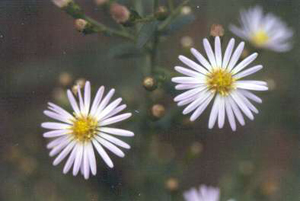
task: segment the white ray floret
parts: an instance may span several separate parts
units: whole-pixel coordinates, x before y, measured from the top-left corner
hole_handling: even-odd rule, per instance
[[[198,188],[200,189],[194,188],[193,188],[187,191],[185,191],[183,195],[185,199],[185,201],[219,201],[220,199],[220,192],[219,188],[211,187],[203,185],[202,185]]]
[[[124,153],[119,147],[126,149],[130,149],[130,146],[126,143],[117,138],[118,136],[125,137],[130,137],[134,136],[134,133],[130,131],[111,127],[111,124],[118,123],[131,117],[131,113],[118,114],[126,108],[126,104],[120,105],[122,100],[121,97],[109,103],[115,91],[114,89],[111,89],[105,97],[104,94],[104,88],[103,86],[99,88],[92,104],[91,103],[91,91],[90,82],[87,81],[84,88],[84,92],[83,97],[79,85],[77,90],[78,102],[70,90],[67,91],[68,99],[73,110],[72,114],[57,105],[52,103],[48,103],[48,108],[43,114],[59,122],[46,122],[41,124],[42,127],[51,130],[44,133],[44,138],[50,138],[51,142],[47,145],[47,149],[51,149],[50,154],[51,157],[56,156],[53,162],[53,165],[58,165],[62,160],[66,159],[66,162],[64,166],[63,173],[68,173],[73,166],[73,175],[76,176],[80,170],[85,179],[89,179],[90,173],[96,175],[97,169],[96,164],[95,149],[106,164],[111,168],[114,166],[112,161],[105,150],[108,150],[120,157],[125,157]]]
[[[256,65],[246,69],[257,57],[258,53],[254,53],[238,63],[244,47],[244,42],[240,43],[234,51],[235,40],[231,39],[228,44],[223,57],[220,38],[215,37],[214,51],[206,38],[202,41],[207,54],[208,60],[199,52],[193,48],[191,50],[192,54],[195,56],[199,63],[197,63],[183,56],[179,56],[179,59],[190,68],[176,66],[175,70],[184,76],[171,78],[173,82],[178,84],[174,87],[178,90],[187,90],[174,98],[174,101],[180,106],[186,106],[182,114],[192,113],[190,120],[193,121],[199,117],[214,99],[209,119],[208,127],[212,129],[217,121],[219,128],[223,128],[226,116],[233,131],[236,131],[236,119],[243,126],[245,123],[242,113],[250,119],[254,119],[253,113],[259,113],[251,101],[262,103],[261,99],[248,90],[259,91],[263,91],[268,90],[267,83],[263,81],[249,80],[242,80],[242,78],[253,74],[264,67],[261,65]]]
[[[241,28],[234,25],[230,25],[230,30],[236,35],[243,39],[251,42],[255,47],[260,48],[264,48],[272,50],[278,52],[284,52],[290,50],[292,47],[291,39],[294,33],[280,18],[270,13],[264,15],[262,8],[260,6],[256,6],[247,10],[242,10],[240,13],[240,20]]]

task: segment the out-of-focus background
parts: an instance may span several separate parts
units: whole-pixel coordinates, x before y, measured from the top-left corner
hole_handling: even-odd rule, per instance
[[[221,200],[233,199],[246,201],[250,200],[295,201],[300,200],[300,119],[299,110],[300,97],[299,76],[300,51],[298,38],[300,13],[300,4],[298,0],[192,0],[189,5],[195,17],[194,21],[180,29],[168,37],[159,45],[159,66],[173,71],[174,66],[180,63],[177,58],[179,54],[189,55],[186,45],[191,43],[202,52],[202,39],[209,36],[209,27],[215,23],[222,24],[225,29],[225,43],[233,36],[227,29],[229,23],[237,23],[240,9],[260,4],[266,11],[278,15],[295,31],[294,48],[288,53],[279,53],[261,51],[256,63],[264,64],[264,68],[255,78],[268,81],[270,91],[258,94],[265,101],[259,106],[260,114],[256,116],[254,121],[247,120],[246,126],[238,128],[234,133],[226,123],[225,129],[207,129],[209,110],[193,123],[181,115],[181,109],[176,107],[172,99],[176,93],[169,88],[159,89],[151,93],[145,91],[142,85],[143,75],[141,59],[138,55],[128,58],[118,54],[118,50],[124,41],[99,34],[83,36],[74,29],[74,20],[55,6],[48,0],[0,0],[0,175],[1,179],[0,192],[0,200],[7,201],[22,200],[27,201],[108,200],[143,201],[164,200],[183,200],[182,192],[192,187],[204,184],[221,187]],[[98,160],[98,174],[86,181],[80,176],[74,177],[70,174],[62,174],[63,163],[54,167],[46,149],[47,140],[42,137],[44,131],[39,125],[48,119],[42,114],[47,102],[51,101],[68,108],[64,91],[80,79],[90,80],[94,91],[101,85],[116,89],[117,95],[122,97],[135,117],[129,122],[122,123],[122,127],[134,131],[136,136],[126,141],[133,146],[124,159],[110,155],[115,164],[115,169],[109,169],[102,161]],[[145,121],[146,126],[136,123],[146,111],[140,111],[140,106],[150,95],[153,104],[162,104],[166,109],[166,115],[158,121]],[[95,6],[92,0],[77,0],[87,14],[109,26],[117,27],[108,14]],[[119,2],[130,7],[133,1],[124,0]],[[148,0],[140,0],[147,4]],[[161,0],[162,5],[167,4]],[[251,47],[247,42],[246,47]]]

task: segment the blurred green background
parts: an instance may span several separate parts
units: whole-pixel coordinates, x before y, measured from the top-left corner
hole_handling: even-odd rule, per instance
[[[138,55],[123,56],[119,50],[126,45],[123,40],[104,36],[100,34],[85,36],[75,30],[73,19],[52,4],[51,0],[0,0],[0,6],[0,93],[0,175],[1,179],[0,192],[0,200],[48,201],[87,200],[164,201],[183,200],[182,192],[192,187],[203,184],[221,187],[222,200],[232,199],[247,201],[281,200],[300,201],[300,121],[299,109],[300,98],[299,75],[300,51],[298,38],[300,13],[300,4],[298,0],[192,0],[189,5],[195,17],[193,21],[170,35],[159,46],[159,66],[172,72],[174,66],[180,64],[177,58],[180,53],[189,56],[187,48],[183,46],[184,38],[191,37],[194,47],[203,52],[202,39],[209,36],[209,29],[212,24],[217,23],[224,25],[226,43],[233,36],[227,29],[229,23],[237,23],[240,9],[260,4],[265,11],[274,13],[282,18],[295,32],[293,49],[289,52],[280,54],[263,50],[255,62],[264,64],[264,69],[255,75],[258,80],[266,80],[269,84],[270,90],[265,93],[257,93],[265,101],[259,106],[260,114],[256,116],[254,121],[247,120],[246,126],[238,128],[234,133],[226,123],[225,129],[207,129],[209,110],[193,123],[187,122],[188,116],[181,116],[182,108],[177,108],[172,99],[178,92],[172,91],[173,86],[169,79],[166,87],[158,89],[151,93],[146,91],[141,84],[144,76],[142,62],[143,58]],[[63,163],[54,168],[46,148],[47,140],[42,137],[44,131],[39,125],[48,119],[42,114],[48,101],[54,102],[68,108],[65,97],[65,90],[71,87],[79,78],[91,81],[94,92],[101,85],[117,89],[117,96],[122,96],[129,109],[134,115],[131,121],[123,123],[122,127],[135,132],[135,137],[127,141],[133,148],[126,152],[126,157],[122,159],[110,154],[115,164],[115,169],[110,169],[98,158],[98,174],[86,181],[80,176],[74,177],[70,174],[62,174]],[[108,14],[95,6],[92,0],[76,0],[88,14],[108,26],[116,27]],[[163,104],[166,110],[166,116],[154,122],[148,115],[148,109],[141,106],[150,98],[150,104]],[[124,0],[119,2],[129,7],[133,6],[133,0]],[[148,6],[151,0],[141,0],[144,6]],[[161,0],[161,5],[166,5],[165,1]],[[246,47],[251,47],[247,42]]]

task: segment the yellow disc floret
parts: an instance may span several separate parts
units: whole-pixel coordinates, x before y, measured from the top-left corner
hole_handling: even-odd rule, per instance
[[[214,69],[211,73],[207,75],[207,82],[208,88],[212,91],[216,92],[224,96],[227,96],[232,89],[234,89],[234,85],[235,79],[233,78],[231,73],[224,69],[220,68],[216,69]]]
[[[97,129],[98,125],[96,120],[90,117],[77,117],[73,124],[72,131],[73,131],[72,133],[77,140],[81,141],[85,141],[89,140],[94,137],[94,136],[97,132]]]
[[[256,32],[255,32],[252,37],[252,42],[255,46],[260,47],[266,44],[266,43],[269,39],[269,37],[265,31],[264,30],[260,30]]]

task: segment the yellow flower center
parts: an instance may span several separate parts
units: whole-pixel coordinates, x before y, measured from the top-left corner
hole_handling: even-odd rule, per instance
[[[269,40],[269,36],[267,34],[264,30],[260,30],[253,34],[252,39],[253,44],[257,46],[257,47],[261,47],[262,46]]]
[[[208,88],[212,91],[216,92],[222,95],[223,96],[227,96],[232,89],[234,89],[234,85],[235,79],[233,78],[231,73],[224,69],[220,68],[216,69],[214,69],[211,73],[207,75],[207,82]]]
[[[98,124],[96,120],[90,117],[79,117],[74,121],[72,129],[73,132],[72,133],[77,140],[81,141],[85,141],[89,140],[94,137],[97,132],[97,130]]]

